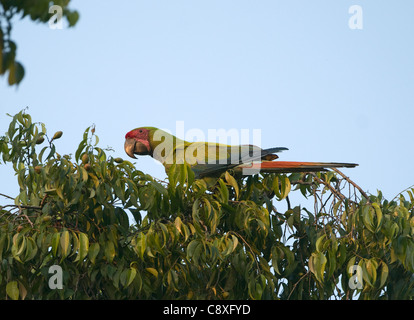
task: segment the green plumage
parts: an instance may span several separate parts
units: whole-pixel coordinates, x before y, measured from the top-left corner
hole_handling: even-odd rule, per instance
[[[242,145],[234,146],[210,142],[189,142],[178,138],[162,130],[152,127],[143,127],[135,129],[134,131],[144,129],[148,130],[148,139],[151,150],[151,156],[161,162],[165,167],[167,172],[172,164],[181,164],[186,163],[192,168],[197,178],[219,174],[227,170],[247,161],[253,161],[262,159],[264,157],[272,155],[272,159],[278,158],[273,153],[288,149],[286,148],[274,148],[263,150],[256,146],[250,145]]]

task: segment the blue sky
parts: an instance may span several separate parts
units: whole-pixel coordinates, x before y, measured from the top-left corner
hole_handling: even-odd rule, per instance
[[[10,119],[5,113],[14,114],[27,106],[34,120],[45,122],[51,136],[56,130],[63,130],[63,137],[56,143],[59,153],[74,153],[85,128],[94,123],[102,147],[110,146],[115,150],[112,155],[126,158],[123,148],[125,132],[140,126],[154,126],[175,131],[176,121],[184,121],[186,131],[195,127],[207,133],[208,129],[261,129],[261,147],[285,146],[291,149],[280,156],[282,160],[330,161],[359,163],[359,168],[342,170],[364,189],[375,195],[378,188],[389,199],[414,183],[414,175],[410,166],[414,155],[413,141],[414,57],[412,36],[414,3],[406,1],[342,0],[249,1],[243,0],[223,0],[89,1],[72,0],[70,7],[80,12],[80,20],[73,29],[51,30],[47,24],[35,24],[26,18],[14,24],[12,36],[18,45],[17,59],[25,65],[26,76],[18,88],[7,86],[5,77],[0,78],[0,134],[6,131]],[[11,168],[1,165],[0,193],[16,196],[19,190]],[[138,168],[161,179],[165,177],[164,168],[145,156],[135,162]],[[363,11],[363,30],[349,29],[349,6],[359,4]]]

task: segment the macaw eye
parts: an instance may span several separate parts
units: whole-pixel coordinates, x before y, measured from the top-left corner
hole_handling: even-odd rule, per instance
[[[140,128],[139,133],[143,133],[143,130],[141,129]]]

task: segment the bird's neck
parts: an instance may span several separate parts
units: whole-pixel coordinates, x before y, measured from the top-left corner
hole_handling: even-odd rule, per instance
[[[184,140],[178,138],[173,135],[166,132],[162,130],[158,129],[153,134],[150,138],[151,149],[151,156],[165,165],[168,164],[172,164],[175,160],[175,150],[178,148],[182,148],[189,144]]]

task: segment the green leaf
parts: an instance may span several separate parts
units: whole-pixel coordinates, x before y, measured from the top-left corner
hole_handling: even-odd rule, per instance
[[[279,176],[276,176],[273,181],[273,186],[272,184],[273,190],[275,194],[278,199],[281,199],[282,197],[280,190],[279,183]]]
[[[318,238],[316,242],[316,251],[319,252],[323,252],[324,250],[323,246],[324,244],[324,240],[325,240],[327,235],[325,234],[324,234]]]
[[[18,300],[19,296],[19,292],[18,285],[17,281],[10,281],[12,282],[8,282],[6,286],[6,292],[9,297],[13,300]]]
[[[158,222],[158,224],[161,229],[163,236],[163,246],[161,247],[164,247],[167,242],[169,238],[169,234],[168,229],[165,224],[164,224],[160,222],[159,224]],[[174,237],[174,233],[170,234],[172,235],[172,239],[176,238]]]
[[[225,176],[225,178],[228,184],[229,184],[234,188],[236,196],[236,200],[238,200],[239,196],[239,188],[237,182],[232,175],[230,175],[228,171],[226,171]]]
[[[69,255],[72,256],[77,252],[79,251],[79,240],[76,232],[72,231],[71,232],[71,238],[73,243],[72,244],[72,253]],[[75,261],[77,261],[76,259]]]
[[[164,187],[161,183],[154,181],[149,181],[149,182],[157,191],[165,196],[169,195],[168,194],[167,190]]]
[[[199,240],[193,240],[188,244],[187,249],[187,256],[188,258],[192,257],[196,248],[199,244]]]
[[[119,225],[123,228],[122,232],[127,232],[129,227],[129,220],[128,216],[124,210],[122,208],[116,207],[115,210],[115,214],[119,223]]]
[[[339,208],[342,204],[342,200],[340,201],[339,201],[334,205],[333,210],[333,215],[336,216],[337,216],[337,213]]]
[[[51,243],[52,247],[52,253],[54,257],[56,257],[60,239],[60,233],[54,233],[52,237]]]
[[[68,19],[69,27],[73,27],[77,22],[79,19],[79,13],[76,11],[71,11],[73,12],[68,12],[66,15],[67,21]]]
[[[187,259],[192,259],[195,264],[197,265],[200,257],[201,251],[203,247],[203,243],[198,240],[192,240],[187,247]]]
[[[115,251],[115,247],[113,242],[111,241],[106,241],[104,250],[105,256],[108,262],[111,264],[114,258],[116,253]]]
[[[150,268],[146,268],[146,272],[147,271],[153,275],[157,278],[158,276],[158,272],[155,268],[149,267]]]
[[[327,260],[324,254],[322,253],[312,253],[312,254],[309,260],[309,264],[308,264],[311,271],[319,282],[323,282],[324,278],[323,277]]]
[[[131,284],[135,277],[137,273],[135,268],[131,267],[126,269],[121,273],[120,277],[120,281],[121,283],[124,287],[128,287]]]
[[[248,283],[248,292],[250,296],[253,300],[257,300],[261,299],[263,292],[263,286],[255,277],[251,277]],[[260,277],[262,280],[263,275],[261,275]]]
[[[338,247],[339,251],[338,256],[338,267],[341,267],[346,260],[347,256],[347,249],[345,244],[341,242]]]
[[[79,249],[78,254],[75,260],[76,261],[83,261],[84,258],[88,255],[89,245],[89,241],[88,236],[84,233],[79,233]]]
[[[89,259],[93,265],[94,263],[95,265],[95,261],[98,254],[100,250],[100,246],[98,242],[94,242],[96,243],[92,243],[89,247],[88,254]]]
[[[86,136],[80,143],[75,153],[75,158],[76,162],[78,162],[80,158],[80,156],[87,145],[87,132],[89,131],[90,127],[89,127],[85,130]]]
[[[376,230],[374,231],[378,232],[380,230],[382,223],[383,216],[382,211],[379,204],[375,202],[371,204],[373,205],[372,206],[375,210],[375,212],[377,220],[377,223]]]
[[[3,250],[6,244],[6,237],[7,237],[6,233],[1,233],[0,236],[0,261],[4,260],[3,259],[2,256],[3,258]]]
[[[23,78],[25,73],[24,68],[19,62],[15,61],[14,63],[10,65],[9,69],[9,73],[8,80],[9,85],[19,84]]]
[[[134,219],[136,224],[141,224],[142,218],[140,210],[129,208],[129,210],[133,216]]]
[[[373,287],[375,282],[377,278],[377,269],[378,265],[377,262],[373,259],[363,259],[362,262],[363,279],[372,287]]]
[[[235,249],[236,250],[238,243],[238,238],[236,236],[232,235],[231,234],[233,243],[232,253]]]
[[[173,288],[174,291],[178,291],[178,276],[176,272],[174,270],[170,269],[168,272],[167,277],[167,281],[169,286]]]
[[[385,284],[388,277],[389,271],[388,265],[384,262],[381,262],[381,266],[380,283],[380,288],[382,288]]]
[[[70,247],[70,238],[69,231],[66,230],[62,232],[60,236],[60,240],[61,254],[62,254],[61,258],[62,260],[68,256]]]
[[[188,166],[187,175],[187,187],[190,186],[194,183],[195,179],[195,174],[193,170]]]
[[[181,164],[176,167],[180,169],[179,174],[180,172],[180,179],[179,181],[182,186],[184,185],[188,177],[188,166],[185,164]]]
[[[36,243],[32,237],[27,237],[27,245],[25,253],[24,260],[26,262],[32,260],[36,255],[38,251],[38,249]]]
[[[178,174],[177,163],[176,165],[175,163],[171,165],[168,171],[168,174],[169,186],[171,186],[175,188],[177,184],[177,178]]]
[[[11,250],[11,251],[13,258],[20,262],[22,262],[20,256],[26,248],[26,237],[23,235],[18,233],[13,236],[13,244]]]
[[[44,152],[48,149],[48,146],[44,146],[46,147],[43,147],[38,156],[39,162],[42,163],[42,160]]]
[[[10,67],[14,62],[15,57],[15,53],[14,52],[6,51],[2,51],[4,52],[0,52],[1,55],[2,53],[2,63],[0,66],[0,74],[4,74]]]
[[[278,260],[279,262],[279,249],[274,245],[271,250],[272,254],[271,258],[272,260],[272,265],[275,271],[278,275],[281,275],[281,273],[279,269]]]
[[[180,217],[176,217],[175,221],[174,222],[175,227],[176,227],[180,234],[182,234],[182,228],[181,230],[182,222],[182,221]]]
[[[135,250],[138,255],[141,259],[143,259],[146,248],[146,246],[147,238],[145,234],[141,232],[137,237],[135,243]]]
[[[371,209],[369,205],[364,205],[361,210],[362,218],[363,222],[365,226],[369,231],[374,232],[374,228],[373,215]]]
[[[88,173],[86,169],[82,166],[79,166],[82,179],[83,182],[86,182],[88,179]]]
[[[282,198],[281,200],[286,198],[290,192],[291,190],[291,184],[289,178],[286,176],[284,176],[282,180],[282,184],[281,188],[282,192]]]
[[[226,185],[222,179],[220,179],[218,180],[219,184],[219,189],[221,197],[221,202],[227,204],[229,200],[229,193]]]
[[[27,290],[21,282],[18,283],[19,287],[19,291],[21,299],[22,300],[24,300],[27,294]]]
[[[186,224],[182,224],[182,227],[184,235],[184,241],[186,242],[188,239],[191,233],[190,229],[189,228]]]

